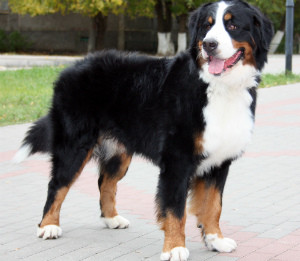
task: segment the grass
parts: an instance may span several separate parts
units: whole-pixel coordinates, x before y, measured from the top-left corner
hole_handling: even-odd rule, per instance
[[[276,75],[268,74],[263,74],[262,77],[262,81],[259,87],[262,88],[275,86],[282,85],[290,84],[298,82],[300,82],[300,74],[289,74],[285,75],[284,73],[282,74],[274,74]]]
[[[35,120],[47,113],[49,107],[51,98],[53,91],[53,84],[58,74],[62,69],[62,67],[45,67],[41,68],[25,69],[13,71],[0,71],[0,126],[27,122]]]
[[[41,68],[25,69],[14,71],[0,71],[0,126],[28,122],[35,120],[46,114],[49,107],[53,90],[53,83],[62,69],[64,67],[43,67]],[[291,83],[300,82],[300,75],[291,74],[286,76],[285,74],[274,75],[268,74],[264,74],[262,77],[262,82],[259,86],[264,88],[279,85],[289,84]]]

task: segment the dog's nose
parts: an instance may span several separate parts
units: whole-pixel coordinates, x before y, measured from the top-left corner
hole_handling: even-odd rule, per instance
[[[203,42],[203,47],[205,51],[209,54],[211,54],[218,46],[218,42],[212,39],[208,39],[204,41]]]

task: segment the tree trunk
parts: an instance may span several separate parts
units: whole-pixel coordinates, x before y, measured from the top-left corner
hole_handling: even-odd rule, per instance
[[[160,55],[173,55],[174,53],[174,45],[171,40],[172,19],[172,15],[171,10],[172,2],[169,0],[157,0],[155,7],[156,12],[157,16],[158,36],[158,48],[157,53]]]
[[[124,14],[120,14],[119,16],[118,27],[118,50],[124,50],[125,48],[125,18]]]
[[[283,17],[280,24],[279,28],[276,32],[270,44],[269,52],[270,54],[274,54],[279,46],[284,36],[285,24],[285,16],[283,16]]]
[[[88,51],[88,52],[92,52],[96,50],[100,50],[104,48],[104,38],[106,30],[107,22],[107,16],[103,16],[102,13],[98,13],[97,15],[91,18],[91,25],[89,34]]]
[[[187,32],[186,34],[187,25],[186,27],[187,23],[188,16],[187,14],[183,14],[178,17],[178,37],[177,41],[178,45],[177,52],[178,53],[182,51],[185,51],[187,47]]]

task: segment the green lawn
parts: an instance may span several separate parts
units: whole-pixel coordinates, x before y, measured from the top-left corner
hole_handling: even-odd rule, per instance
[[[0,71],[0,126],[8,125],[33,121],[46,114],[49,107],[52,94],[53,84],[59,73],[64,67],[43,67],[41,68],[25,69],[13,71]],[[300,82],[300,75],[291,75],[285,76],[284,74],[274,75],[267,74],[262,76],[262,82],[260,87],[268,87],[278,85],[282,85],[291,83]]]
[[[62,67],[45,67],[41,68],[25,69],[13,71],[0,71],[0,126],[32,121],[44,115],[49,107],[52,94],[53,84],[58,74],[62,69]]]
[[[262,81],[259,87],[262,88],[275,86],[280,85],[284,85],[293,83],[300,82],[300,74],[287,74],[289,75],[281,74],[274,74],[276,75],[268,74],[263,74],[262,77]]]

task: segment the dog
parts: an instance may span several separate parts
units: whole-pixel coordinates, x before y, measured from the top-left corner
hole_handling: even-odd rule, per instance
[[[164,244],[160,260],[188,260],[189,252],[185,245],[185,228],[187,199],[189,195],[189,212],[197,217],[197,225],[201,230],[204,241],[208,249],[223,252],[231,252],[238,246],[234,240],[223,236],[219,226],[223,190],[231,163],[242,155],[251,139],[254,123],[256,100],[256,88],[259,84],[261,71],[267,60],[267,53],[273,34],[272,24],[258,9],[240,0],[224,0],[219,2],[204,4],[192,13],[189,20],[190,45],[188,50],[172,58],[156,58],[144,56],[134,53],[124,53],[116,51],[104,51],[90,55],[62,72],[55,84],[52,104],[48,114],[33,124],[15,158],[19,161],[36,152],[51,153],[52,171],[42,220],[38,226],[37,236],[46,239],[58,238],[63,234],[59,224],[60,208],[68,191],[92,156],[96,158],[99,164],[99,183],[101,215],[108,228],[126,228],[130,225],[128,220],[119,215],[115,207],[115,195],[118,181],[124,177],[134,154],[138,154],[148,159],[160,168],[156,199],[158,222],[164,232]]]

